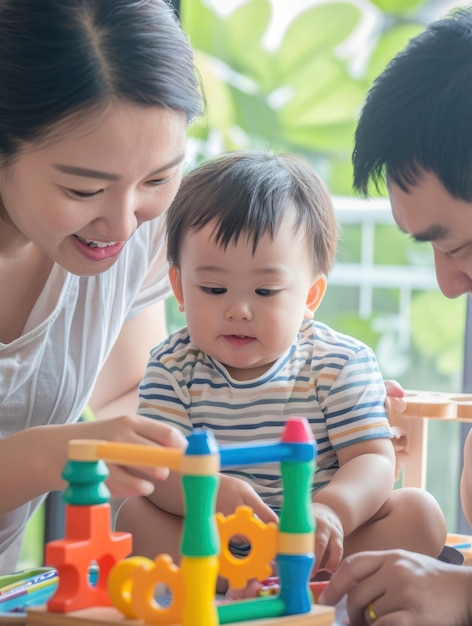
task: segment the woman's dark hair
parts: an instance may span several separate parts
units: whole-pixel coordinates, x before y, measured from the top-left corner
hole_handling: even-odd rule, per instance
[[[171,7],[163,0],[0,0],[0,156],[7,160],[13,158],[24,142],[38,141],[57,123],[75,114],[105,107],[116,99],[143,106],[160,106],[182,112],[190,123],[200,114],[202,103],[199,85],[194,69],[192,49]]]

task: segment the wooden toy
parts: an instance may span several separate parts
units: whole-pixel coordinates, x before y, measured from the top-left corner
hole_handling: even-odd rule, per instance
[[[65,539],[47,544],[46,563],[59,571],[58,590],[45,607],[28,610],[26,624],[81,626],[164,624],[175,626],[216,626],[229,623],[259,626],[331,626],[334,620],[334,609],[312,603],[309,581],[314,561],[314,524],[310,504],[311,483],[315,467],[316,450],[311,431],[305,418],[289,418],[280,441],[219,447],[210,430],[194,430],[185,451],[161,447],[86,440],[70,441],[69,459],[62,476],[70,483],[63,496],[67,504]],[[124,558],[131,552],[131,535],[111,532],[109,494],[104,482],[109,474],[104,461],[137,466],[165,466],[181,472],[186,511],[181,540],[181,560],[177,566],[168,555],[159,555],[153,560],[143,557]],[[229,517],[214,514],[219,469],[226,467],[238,467],[269,462],[280,462],[285,496],[278,524],[265,524],[256,518],[248,507],[240,507]],[[280,587],[277,594],[248,600],[216,603],[214,591],[218,574],[224,576],[234,588],[243,588],[250,578],[266,579],[272,572],[271,562],[276,559]],[[229,541],[236,534],[247,536],[251,547],[248,557],[236,559],[229,550]],[[162,584],[171,592],[168,606],[155,601],[155,589]],[[98,564],[99,575],[95,585],[90,585],[88,573],[91,564]]]
[[[406,390],[405,395],[407,406],[405,412],[397,413],[393,410],[389,415],[391,425],[395,428],[397,435],[401,435],[406,443],[402,456],[402,485],[408,487],[417,487],[426,488],[426,464],[427,456],[428,424],[429,420],[446,420],[452,422],[472,422],[472,395],[452,393]]]

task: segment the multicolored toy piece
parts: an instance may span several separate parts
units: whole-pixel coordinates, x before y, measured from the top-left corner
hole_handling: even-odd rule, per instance
[[[46,563],[57,569],[59,576],[58,590],[45,609],[33,609],[28,614],[28,624],[86,624],[91,610],[100,607],[100,619],[89,624],[119,623],[124,624],[171,624],[175,626],[215,626],[228,623],[293,625],[330,626],[334,620],[334,609],[312,604],[309,580],[314,562],[314,523],[311,511],[311,484],[315,467],[316,446],[306,419],[293,417],[288,420],[281,441],[218,447],[211,431],[195,429],[185,450],[87,440],[70,442],[69,461],[62,476],[70,483],[65,493],[67,516],[65,539],[47,544]],[[158,555],[155,560],[139,557],[124,558],[131,552],[131,535],[111,531],[108,492],[104,483],[108,474],[104,461],[137,466],[165,466],[181,472],[186,509],[181,542],[181,559],[179,565],[174,564],[168,555]],[[265,524],[256,518],[248,507],[239,507],[232,516],[214,515],[220,468],[259,464],[280,461],[284,492],[284,499],[279,524]],[[234,587],[244,588],[248,580],[255,577],[262,581],[272,574],[271,562],[275,558],[279,575],[279,590],[277,595],[233,602],[215,603],[216,580],[219,574],[227,578]],[[229,552],[229,541],[236,534],[243,534],[252,545],[247,558],[237,559]],[[164,585],[170,592],[170,601],[165,605],[154,599],[157,585]],[[94,587],[90,585],[88,575],[89,565],[97,563],[100,575]],[[98,619],[98,608],[93,615]]]

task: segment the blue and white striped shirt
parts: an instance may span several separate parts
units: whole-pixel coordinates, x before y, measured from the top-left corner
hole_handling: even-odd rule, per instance
[[[340,448],[370,439],[392,437],[384,406],[385,385],[372,350],[360,341],[335,331],[320,322],[304,320],[294,342],[287,352],[281,356],[265,374],[251,381],[239,381],[232,379],[223,365],[200,351],[190,338],[186,327],[178,331],[152,350],[145,376],[139,387],[139,414],[173,424],[187,435],[195,428],[209,428],[220,444],[252,442],[262,440],[279,440],[288,417],[301,416],[308,420],[317,444],[316,474],[312,488],[313,494],[328,482],[339,467],[336,452]],[[282,482],[278,463],[225,471],[249,481],[264,501],[278,511],[282,500]]]

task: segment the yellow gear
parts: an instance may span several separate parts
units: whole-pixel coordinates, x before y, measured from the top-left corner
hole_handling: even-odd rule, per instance
[[[272,571],[271,562],[276,555],[277,547],[278,525],[272,522],[266,524],[253,515],[252,509],[247,506],[239,506],[234,513],[226,517],[219,513],[215,516],[219,532],[221,544],[220,563],[220,575],[227,579],[231,588],[240,589],[244,588],[248,580],[256,578],[261,581],[271,575]],[[235,535],[244,535],[249,540],[251,548],[249,554],[242,558],[233,556],[229,549],[229,542]]]

